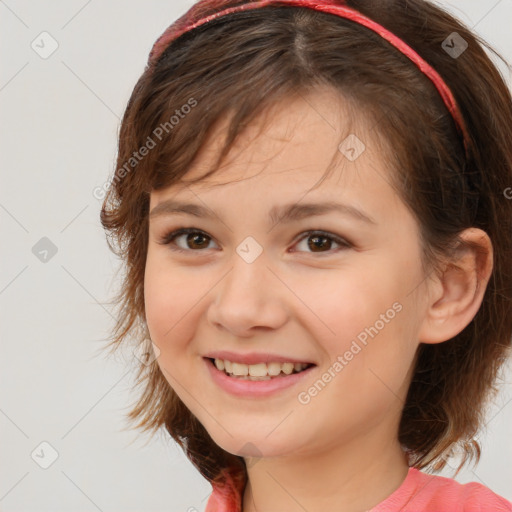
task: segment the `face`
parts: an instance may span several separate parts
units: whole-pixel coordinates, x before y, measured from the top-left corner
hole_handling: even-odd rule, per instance
[[[310,454],[369,435],[394,436],[410,379],[424,307],[424,277],[421,266],[418,224],[390,185],[390,174],[378,149],[367,132],[361,129],[355,134],[367,147],[355,161],[348,146],[337,147],[349,134],[344,127],[343,100],[330,90],[318,90],[316,94],[287,101],[274,110],[269,126],[259,135],[254,124],[232,151],[225,165],[207,181],[192,185],[182,183],[151,193],[148,249],[144,288],[147,324],[153,342],[161,350],[157,362],[170,385],[219,446],[234,454],[266,457]],[[205,356],[221,349],[243,355],[256,352],[282,356],[316,365],[294,384],[264,397],[240,396],[224,390],[213,378]],[[270,222],[269,211],[283,212],[287,205],[338,203],[358,210],[361,215],[340,209]],[[221,123],[184,179],[202,175],[216,156],[226,125]],[[211,218],[170,212],[169,200],[205,207],[214,214]],[[318,183],[336,151],[336,169],[319,187]],[[193,228],[197,233],[168,236],[180,228]]]

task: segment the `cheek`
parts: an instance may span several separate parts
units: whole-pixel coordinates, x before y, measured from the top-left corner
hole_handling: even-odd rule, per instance
[[[390,260],[378,265],[353,268],[340,274],[338,278],[334,277],[335,271],[326,274],[307,288],[295,288],[300,296],[307,297],[308,315],[311,321],[307,329],[314,333],[316,341],[325,354],[325,368],[335,374],[339,386],[333,385],[342,392],[346,392],[347,388],[358,389],[367,396],[377,387],[385,393],[385,386],[397,391],[401,387],[413,360],[416,348],[416,313],[411,295],[407,296],[415,282],[413,274],[406,277],[397,263]]]
[[[324,340],[321,344],[336,352],[348,348],[351,340],[361,334],[360,339],[364,342],[366,329],[378,322],[383,323],[380,319],[382,314],[392,319],[396,312],[392,305],[401,298],[400,286],[397,279],[393,278],[394,271],[388,267],[384,273],[377,265],[366,265],[362,264],[348,268],[333,269],[323,272],[318,272],[313,278],[296,278],[293,284],[294,293],[308,306],[307,316],[312,319],[311,330],[318,338]],[[312,329],[313,321],[316,329]]]
[[[414,357],[416,345],[410,341],[413,339],[413,328],[410,324],[406,306],[402,305],[402,310],[385,307],[389,304],[384,300],[384,306],[378,301],[367,299],[364,304],[352,302],[348,307],[339,309],[336,316],[332,316],[331,327],[336,335],[327,334],[317,339],[318,344],[323,346],[327,354],[327,362],[323,365],[319,377],[302,389],[305,394],[300,397],[302,403],[310,402],[309,414],[321,416],[327,409],[332,417],[330,427],[334,436],[340,424],[344,425],[348,433],[358,433],[362,429],[371,429],[388,417],[399,415],[406,397],[410,370]],[[380,319],[381,312],[387,321]]]
[[[186,324],[187,312],[198,299],[199,295],[196,288],[195,293],[193,286],[186,287],[179,273],[170,270],[168,263],[162,262],[162,258],[154,257],[150,251],[147,259],[144,282],[144,291],[145,311],[148,328],[153,341],[162,351],[166,351],[176,346],[176,342],[186,339],[183,329]],[[189,314],[194,313],[190,310]]]

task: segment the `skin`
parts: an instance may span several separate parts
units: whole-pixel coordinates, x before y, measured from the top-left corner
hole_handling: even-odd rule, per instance
[[[297,97],[276,108],[264,133],[259,133],[255,123],[243,137],[221,170],[205,181],[192,186],[182,183],[150,194],[150,209],[169,198],[205,205],[219,216],[213,219],[200,219],[187,215],[164,215],[151,218],[145,281],[146,319],[151,338],[160,351],[157,361],[167,381],[220,447],[247,460],[249,480],[243,498],[243,512],[343,510],[347,512],[371,509],[398,488],[407,475],[408,465],[397,439],[399,421],[419,343],[441,343],[460,333],[478,311],[492,268],[492,245],[484,231],[468,229],[463,236],[479,244],[482,252],[462,251],[441,276],[423,275],[418,223],[392,187],[381,151],[361,122],[357,134],[367,148],[353,163],[340,152],[335,172],[314,190],[338,145],[350,132],[345,131],[343,99],[329,89],[318,89],[314,95]],[[232,396],[214,384],[202,358],[207,352],[219,349],[243,352],[261,351],[289,355],[319,365],[308,379],[267,399],[249,399]],[[375,226],[335,212],[290,223],[268,224],[267,213],[273,205],[330,200],[353,204],[375,219]],[[365,329],[373,325],[397,302],[403,307],[379,331],[307,404],[299,403],[298,394],[308,390]],[[202,175],[220,147],[225,125],[221,123],[184,179]],[[168,232],[183,227],[194,227],[208,234],[206,238],[180,237],[174,242],[187,253],[179,253],[159,242]],[[264,250],[250,265],[235,250],[250,235]],[[322,238],[316,251],[305,231],[324,230],[353,244],[346,248]]]

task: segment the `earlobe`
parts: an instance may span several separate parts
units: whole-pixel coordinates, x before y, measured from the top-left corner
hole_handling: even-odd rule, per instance
[[[446,263],[443,274],[434,280],[432,286],[437,291],[431,295],[418,336],[420,342],[430,344],[440,343],[449,340],[461,332],[475,317],[481,305],[493,267],[493,252],[492,243],[488,235],[482,230],[475,228],[469,228],[461,234],[461,238],[470,245],[461,246]]]

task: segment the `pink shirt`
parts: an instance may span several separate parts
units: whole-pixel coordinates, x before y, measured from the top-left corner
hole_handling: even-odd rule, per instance
[[[406,478],[399,488],[379,504],[367,512],[495,512],[512,512],[512,503],[496,494],[482,484],[474,482],[461,484],[452,479],[436,475],[429,475],[414,468],[410,468]],[[241,512],[243,485],[243,479],[238,475],[227,475],[228,484],[225,488],[215,487],[207,502],[205,512]]]

